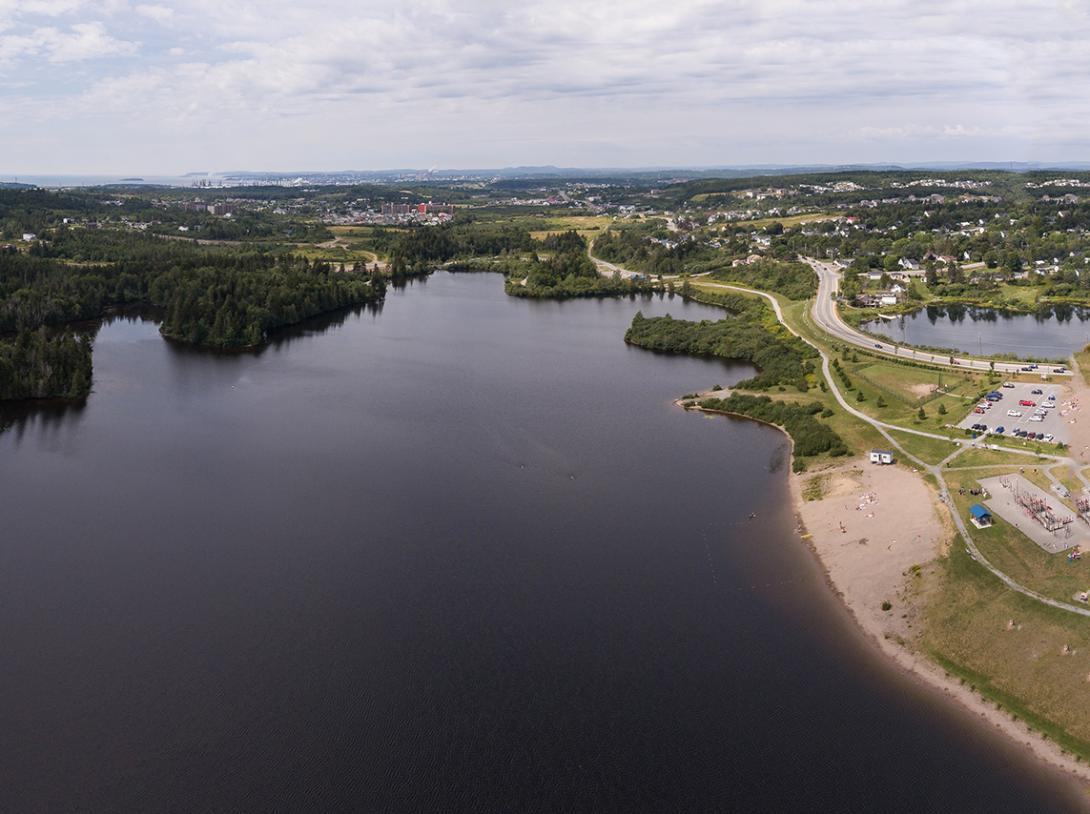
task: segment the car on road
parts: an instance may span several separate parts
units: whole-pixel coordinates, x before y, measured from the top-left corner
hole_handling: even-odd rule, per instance
[[[881,343],[874,343],[874,347],[880,349],[883,347]]]
[[[1022,412],[1017,410],[1012,409],[1007,411],[1007,417],[1022,417]]]
[[[1053,372],[1056,373],[1061,374],[1066,373],[1066,368],[1061,366],[1061,367],[1054,368]]]

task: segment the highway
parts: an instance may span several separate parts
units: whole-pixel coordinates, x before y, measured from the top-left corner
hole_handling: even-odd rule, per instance
[[[834,338],[875,352],[925,363],[963,369],[967,368],[986,371],[991,369],[992,363],[985,359],[975,359],[936,353],[900,346],[865,335],[845,323],[839,314],[836,297],[839,290],[840,272],[833,263],[828,263],[811,258],[799,258],[812,267],[819,276],[819,287],[813,310],[813,318],[819,327]],[[1018,373],[1025,364],[995,360],[994,368],[997,372]],[[1062,374],[1055,374],[1052,364],[1040,368],[1037,372],[1053,375],[1072,375],[1068,369]]]

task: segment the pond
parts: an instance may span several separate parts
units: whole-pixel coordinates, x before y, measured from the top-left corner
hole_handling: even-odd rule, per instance
[[[970,306],[944,305],[926,307],[911,314],[899,316],[891,320],[880,319],[862,325],[862,329],[898,342],[920,347],[948,349],[981,356],[1006,355],[1024,359],[1063,360],[1090,343],[1090,309],[1067,306],[1054,306],[1033,314],[1021,314]]]

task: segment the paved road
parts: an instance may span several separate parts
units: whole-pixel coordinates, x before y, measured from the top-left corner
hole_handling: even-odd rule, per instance
[[[840,271],[834,264],[804,257],[800,258],[812,267],[819,276],[819,288],[813,311],[814,320],[824,331],[839,340],[876,352],[926,363],[958,368],[968,368],[986,371],[992,367],[989,361],[941,354],[900,346],[865,335],[845,323],[839,313],[835,296],[839,292]],[[1019,363],[995,361],[994,370],[1001,372],[1018,373],[1024,365]],[[1047,370],[1051,373],[1053,368],[1049,365],[1041,371]],[[1067,370],[1064,375],[1072,375]]]

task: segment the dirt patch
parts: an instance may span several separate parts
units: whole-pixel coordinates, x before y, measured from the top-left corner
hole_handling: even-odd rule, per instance
[[[909,385],[908,389],[911,394],[917,398],[925,398],[929,396],[937,390],[937,385],[925,383]]]

